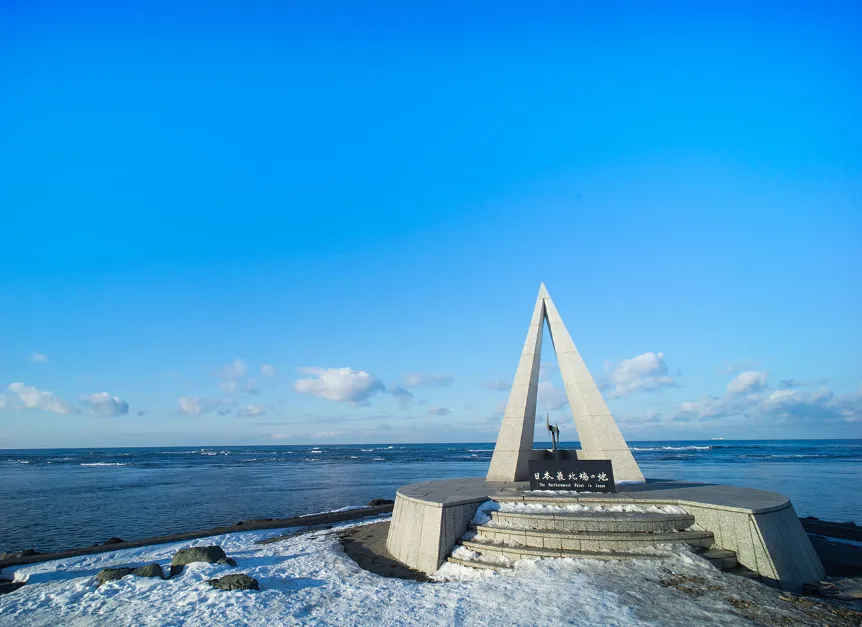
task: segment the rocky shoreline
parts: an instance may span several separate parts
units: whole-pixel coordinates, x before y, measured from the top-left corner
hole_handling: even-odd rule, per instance
[[[125,541],[120,538],[113,537],[104,543],[86,547],[46,553],[41,553],[34,549],[25,549],[16,553],[0,553],[0,593],[4,593],[2,574],[4,568],[73,557],[146,546],[191,540],[228,533],[294,527],[306,527],[331,524],[391,513],[394,501],[385,499],[373,499],[367,506],[349,510],[277,519],[272,518],[241,521],[235,524],[198,531],[172,534],[130,541]]]

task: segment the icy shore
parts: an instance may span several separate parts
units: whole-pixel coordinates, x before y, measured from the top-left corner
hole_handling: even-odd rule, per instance
[[[71,558],[5,569],[1,575],[28,582],[20,590],[0,597],[0,626],[85,625],[244,625],[256,626],[290,624],[343,625],[497,625],[701,625],[759,624],[784,621],[793,624],[823,624],[823,611],[758,583],[720,573],[704,561],[679,548],[669,560],[618,563],[566,559],[517,562],[511,572],[495,573],[446,564],[433,584],[386,578],[364,571],[343,552],[336,532],[362,523],[349,523],[264,545],[255,542],[291,531],[286,529],[234,533],[195,540]],[[178,548],[218,543],[238,563],[237,567],[191,563],[181,575],[166,581],[129,576],[95,588],[92,577],[102,568],[153,562],[166,566]],[[205,580],[231,573],[246,573],[260,582],[260,591],[228,592],[211,589]],[[830,616],[829,624],[840,625],[842,621]]]

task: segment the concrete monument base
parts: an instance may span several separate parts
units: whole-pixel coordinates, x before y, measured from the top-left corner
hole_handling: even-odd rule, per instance
[[[789,500],[778,493],[723,485],[651,480],[645,483],[619,486],[622,491],[614,493],[539,495],[530,493],[527,482],[490,482],[480,478],[465,478],[406,485],[398,490],[386,546],[390,554],[406,565],[429,574],[436,572],[465,533],[480,504],[490,499],[505,501],[537,501],[550,504],[610,505],[614,504],[675,505],[682,507],[695,521],[690,530],[710,532],[710,545],[735,553],[738,563],[759,575],[765,583],[788,591],[799,591],[804,584],[819,581],[824,575],[824,570]],[[604,523],[605,530],[613,530],[614,515],[610,513]],[[560,556],[577,553],[560,549]],[[627,531],[621,520],[619,532]],[[542,554],[553,556],[553,551],[545,550]],[[542,532],[530,532],[540,537]]]

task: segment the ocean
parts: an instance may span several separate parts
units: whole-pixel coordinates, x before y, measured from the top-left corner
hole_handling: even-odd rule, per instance
[[[494,448],[492,443],[444,444],[196,447],[83,449],[0,450],[0,552],[32,548],[44,552],[87,546],[115,537],[129,540],[231,524],[255,518],[277,518],[328,511],[352,505],[362,505],[373,498],[393,498],[400,485],[436,479],[485,475]],[[646,477],[724,483],[780,492],[790,497],[799,516],[815,516],[825,520],[862,522],[862,440],[719,441],[629,442]],[[574,448],[575,443],[563,443],[563,448]]]

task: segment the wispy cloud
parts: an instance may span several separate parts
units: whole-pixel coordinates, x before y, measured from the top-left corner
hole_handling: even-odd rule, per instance
[[[247,405],[238,411],[236,415],[243,417],[254,417],[264,415],[266,412],[266,408],[261,405]]]
[[[179,409],[183,414],[191,416],[197,416],[217,409],[221,404],[221,400],[216,398],[203,398],[192,396],[178,398],[178,403]]]
[[[47,355],[34,351],[32,354],[31,359],[32,362],[41,363],[47,362],[48,360]]]
[[[402,386],[394,386],[389,388],[389,392],[399,403],[402,408],[407,408],[415,398],[414,394]]]
[[[403,387],[407,388],[432,387],[446,386],[451,384],[454,380],[453,375],[443,374],[435,374],[411,373],[404,378]]]
[[[80,410],[51,392],[47,391],[41,391],[32,386],[28,386],[23,383],[18,382],[8,386],[8,392],[18,397],[22,404],[21,408],[30,409],[38,409],[63,414],[79,414]]]
[[[276,375],[276,370],[275,366],[267,364],[260,365],[260,375],[267,377],[272,377]]]

